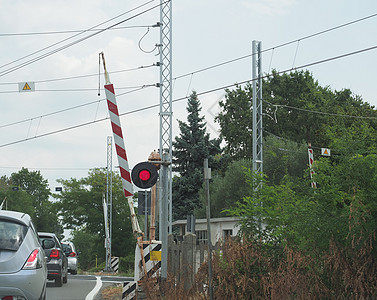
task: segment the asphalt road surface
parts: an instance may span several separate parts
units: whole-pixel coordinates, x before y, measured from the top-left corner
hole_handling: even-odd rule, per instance
[[[109,276],[103,276],[81,275],[69,275],[67,284],[65,284],[61,287],[55,287],[54,281],[48,281],[47,286],[47,300],[97,300],[101,299],[101,290],[109,285],[113,285],[117,283],[122,283],[126,281],[130,281],[134,279],[132,278]]]

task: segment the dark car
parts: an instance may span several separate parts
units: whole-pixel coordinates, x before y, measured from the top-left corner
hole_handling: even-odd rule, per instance
[[[46,293],[47,271],[45,258],[45,254],[40,244],[35,228],[29,215],[24,213],[4,210],[0,210],[0,299],[22,299],[35,300],[46,299]]]
[[[68,275],[68,260],[63,250],[62,245],[59,240],[54,233],[39,232],[38,234],[43,248],[44,249],[47,263],[47,268],[48,272],[47,279],[51,280],[55,280],[55,285],[61,287],[63,283],[67,283]]]

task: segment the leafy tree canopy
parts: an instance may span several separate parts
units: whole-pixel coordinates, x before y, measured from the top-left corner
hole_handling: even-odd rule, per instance
[[[5,205],[6,209],[24,212],[31,216],[38,231],[55,232],[58,236],[62,236],[63,230],[61,224],[57,217],[57,207],[50,199],[51,192],[48,185],[48,181],[41,175],[40,171],[30,171],[23,167],[19,172],[12,173],[10,177],[3,176],[0,180],[2,188],[1,193],[0,191],[1,198],[6,199]]]
[[[106,192],[106,170],[99,168],[90,170],[88,177],[78,179],[62,180],[64,179],[57,180],[63,185],[63,191],[59,194],[55,194],[59,207],[59,213],[66,229],[74,230],[79,237],[85,234],[95,236],[89,240],[94,239],[103,246],[105,237],[104,227],[103,197]],[[135,239],[133,236],[128,203],[124,196],[121,179],[120,175],[114,173],[112,179],[113,184],[112,195],[112,215],[113,219],[112,250],[112,254],[116,256],[126,256],[130,253],[134,253]],[[96,253],[101,257],[105,257],[104,253],[105,249],[97,244]]]

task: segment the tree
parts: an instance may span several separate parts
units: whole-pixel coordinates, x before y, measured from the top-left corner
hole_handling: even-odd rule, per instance
[[[226,210],[235,206],[237,202],[242,202],[243,198],[250,195],[249,185],[246,180],[245,173],[245,169],[250,169],[252,164],[251,160],[243,159],[242,160],[232,161],[228,166],[223,176],[218,174],[215,174],[209,185],[210,189],[210,199],[211,205],[210,209],[211,213],[211,218],[216,218],[223,217],[228,215]],[[197,218],[206,218],[206,193],[204,187],[200,191],[200,197],[202,205],[194,211]]]
[[[308,71],[298,71],[282,74],[273,71],[271,75],[263,81],[263,122],[264,136],[273,135],[301,144],[310,142],[313,146],[322,147],[327,147],[331,140],[325,132],[334,127],[341,129],[347,129],[355,124],[355,118],[346,117],[346,115],[363,117],[367,126],[376,126],[373,118],[377,118],[377,113],[374,107],[362,101],[361,97],[352,94],[350,90],[333,91],[328,87],[322,87]],[[252,154],[251,147],[252,132],[250,131],[252,122],[252,86],[247,84],[244,88],[238,87],[234,90],[226,90],[226,98],[219,103],[222,110],[215,119],[219,123],[221,135],[226,143],[225,152],[231,155],[233,159],[250,158]]]
[[[19,172],[10,174],[12,175],[8,179],[5,175],[0,179],[5,190],[2,194],[6,200],[7,209],[19,211],[27,213],[31,216],[38,231],[54,232],[59,236],[62,236],[63,230],[59,220],[57,217],[57,208],[55,204],[49,200],[51,194],[47,180],[45,180],[39,171],[30,171],[23,167]]]
[[[105,236],[104,229],[103,198],[106,188],[106,171],[102,168],[96,168],[89,171],[88,177],[77,179],[66,180],[60,179],[57,181],[63,185],[63,191],[59,194],[55,194],[59,207],[59,213],[66,229],[74,230],[74,243],[76,237],[90,236],[89,240],[93,242],[95,251],[89,255],[97,255],[104,260],[105,254],[105,247],[98,247],[98,244],[103,245]],[[133,235],[129,209],[127,200],[124,196],[120,174],[113,174],[112,205],[112,211],[113,221],[112,226],[113,230],[112,239],[112,254],[118,256],[125,256],[134,252],[135,240]],[[80,249],[83,254],[90,250],[89,244],[88,247]]]
[[[190,96],[188,100],[187,113],[188,111],[187,123],[182,121],[178,121],[180,131],[180,135],[176,137],[173,143],[173,170],[179,173],[180,176],[174,176],[173,181],[173,219],[181,219],[192,213],[194,209],[200,205],[199,196],[199,191],[202,185],[203,179],[203,167],[204,159],[208,158],[210,167],[214,169],[218,168],[221,164],[221,158],[215,156],[221,153],[220,143],[221,139],[216,139],[210,140],[209,134],[206,131],[206,124],[203,117],[200,117],[201,106],[195,91]]]

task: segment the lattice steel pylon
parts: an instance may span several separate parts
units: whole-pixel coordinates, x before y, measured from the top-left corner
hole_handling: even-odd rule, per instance
[[[108,135],[107,140],[107,158],[106,181],[107,181],[106,188],[106,201],[107,211],[106,209],[107,216],[108,224],[105,224],[105,226],[108,226],[108,235],[109,233],[108,239],[106,242],[106,269],[107,271],[111,271],[111,254],[112,248],[111,250],[112,230],[112,137]]]
[[[169,164],[163,165],[160,174],[161,191],[160,191],[159,238],[162,242],[162,250],[161,275],[162,279],[166,279],[167,273],[167,232],[172,233],[172,167],[171,163],[172,159],[172,0],[168,1],[160,0],[160,62],[160,142],[159,155]]]
[[[261,45],[261,41],[252,41],[252,79],[253,83],[252,90],[252,135],[253,141],[252,145],[253,157],[253,172],[259,173],[263,173],[263,135],[262,112],[262,68]],[[259,185],[255,188],[258,189]]]

